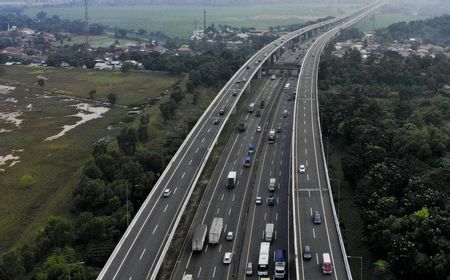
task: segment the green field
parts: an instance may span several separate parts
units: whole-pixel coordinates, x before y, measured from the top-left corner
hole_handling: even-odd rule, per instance
[[[136,29],[143,28],[148,31],[160,31],[165,33],[170,36],[177,36],[186,37],[191,35],[195,25],[196,18],[200,26],[203,22],[203,9],[205,8],[207,12],[207,22],[208,26],[212,22],[216,25],[225,24],[237,27],[245,27],[266,28],[270,26],[284,25],[302,22],[315,19],[319,17],[338,15],[339,11],[338,6],[303,4],[298,4],[292,4],[228,6],[221,7],[215,6],[208,7],[198,6],[167,6],[163,5],[151,6],[95,6],[89,8],[89,14],[90,22],[102,23],[110,26],[131,29]],[[72,7],[70,8],[30,8],[25,11],[26,15],[35,16],[39,11],[44,10],[49,15],[58,14],[61,18],[76,19],[81,19],[84,15],[84,11],[82,7]],[[355,10],[358,6],[352,5],[341,5],[341,11],[348,12]]]
[[[10,129],[14,131],[1,134],[0,156],[4,156],[14,149],[24,151],[15,153],[20,157],[20,162],[12,167],[1,166],[5,171],[0,173],[0,246],[1,253],[15,244],[22,243],[33,238],[37,227],[42,226],[50,215],[58,214],[69,215],[72,206],[71,201],[73,188],[79,182],[82,166],[90,156],[93,144],[101,138],[108,136],[113,138],[124,124],[120,123],[128,109],[123,106],[117,106],[105,113],[102,118],[92,120],[75,128],[62,137],[53,141],[42,141],[47,137],[58,133],[63,125],[73,124],[78,118],[68,116],[77,113],[72,104],[88,102],[77,97],[86,98],[89,91],[93,89],[97,91],[96,97],[97,101],[106,101],[106,96],[110,93],[116,93],[118,97],[118,105],[124,105],[144,101],[149,97],[159,97],[161,92],[184,79],[184,76],[172,76],[162,73],[133,73],[123,74],[118,72],[52,68],[5,67],[6,73],[0,77],[0,84],[16,86],[16,90],[9,94],[17,102],[0,102],[0,112],[7,112],[12,109],[23,111],[21,128],[0,122],[0,129]],[[150,146],[178,126],[174,123],[168,131],[162,128],[158,102],[145,111],[150,115]],[[38,75],[48,77],[44,90],[48,91],[47,98],[43,98],[43,90],[36,85]],[[189,104],[181,106],[181,114],[191,115],[194,109]],[[35,182],[30,184],[20,183],[20,178],[25,175],[31,175]],[[202,98],[200,105],[207,103],[212,97]],[[27,104],[32,104],[32,109],[27,109]],[[190,103],[187,97],[183,102]],[[162,100],[168,99],[167,94]],[[5,96],[0,96],[4,100]]]
[[[89,45],[94,48],[102,47],[107,48],[109,47],[117,41],[119,43],[116,46],[125,48],[126,47],[130,45],[136,45],[137,41],[136,40],[124,39],[118,39],[114,38],[114,34],[108,33],[107,34],[98,36],[90,36],[89,39]],[[67,39],[62,43],[65,45],[84,44],[85,42],[85,36],[72,36],[70,43]],[[60,41],[55,41],[53,44],[56,46],[60,45]]]
[[[410,21],[423,19],[426,17],[417,15],[417,16],[409,14],[403,13],[385,13],[381,14],[376,14],[375,16],[365,20],[355,25],[355,27],[359,28],[361,31],[366,32],[374,31],[376,29],[386,27],[394,23],[403,21],[408,22]]]

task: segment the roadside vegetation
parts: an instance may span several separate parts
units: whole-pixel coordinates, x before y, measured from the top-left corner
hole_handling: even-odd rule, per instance
[[[332,148],[330,152],[330,173],[336,200],[341,213],[342,228],[346,243],[350,245],[350,256],[358,252],[363,255],[366,268],[363,278],[380,279],[447,279],[450,272],[450,214],[448,200],[450,193],[450,116],[448,112],[450,105],[450,59],[443,55],[421,57],[415,56],[403,57],[396,52],[386,51],[363,60],[360,51],[350,50],[341,58],[331,55],[332,47],[327,47],[321,61],[319,76],[321,122],[323,133],[330,141]],[[409,36],[408,32],[416,25],[415,31],[426,30],[436,30],[428,33],[435,39],[448,38],[448,23],[444,26],[436,24],[447,17],[442,17],[439,22],[435,19],[407,24],[394,24],[379,32],[391,38]],[[339,202],[337,190],[339,184],[342,198]],[[355,279],[359,268],[355,265],[353,269]],[[368,253],[354,244],[370,249]],[[355,212],[359,212],[359,217],[355,217]],[[371,262],[367,271],[367,262]]]

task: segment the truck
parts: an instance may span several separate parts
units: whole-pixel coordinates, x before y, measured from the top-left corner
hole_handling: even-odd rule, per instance
[[[274,73],[271,77],[271,80],[275,80],[276,79],[276,75]]]
[[[247,167],[251,166],[252,159],[251,156],[246,156],[244,160],[244,166]]]
[[[275,191],[276,179],[277,178],[271,178],[270,177],[269,182],[268,188],[270,192],[274,192]]]
[[[274,224],[272,223],[267,223],[265,228],[264,237],[264,238],[266,242],[271,242],[273,240],[274,230]]]
[[[283,249],[276,249],[274,252],[275,272],[275,278],[284,278],[286,273],[286,261],[287,263],[286,256],[286,251]]]
[[[284,92],[287,93],[289,92],[291,88],[291,84],[290,83],[286,83],[284,87]]]
[[[258,262],[258,276],[268,276],[269,262],[270,247],[270,243],[266,242],[262,242],[260,246],[260,250]]]
[[[240,121],[238,128],[240,132],[242,132],[246,130],[246,122],[242,121],[241,123]]]
[[[250,103],[249,107],[248,112],[251,113],[255,111],[255,103]]]
[[[252,144],[249,144],[248,153],[250,155],[254,154],[255,148],[256,147]]]
[[[229,189],[233,189],[235,187],[236,183],[237,172],[235,171],[230,171],[227,178],[227,188]]]
[[[210,227],[208,239],[210,244],[218,244],[220,239],[221,234],[223,227],[223,218],[218,217],[214,217]]]
[[[199,225],[198,225],[194,233],[192,241],[192,250],[195,251],[202,251],[203,247],[207,232],[207,225],[201,224]]]
[[[275,129],[271,129],[269,132],[268,139],[268,143],[272,144],[273,143],[275,142]]]

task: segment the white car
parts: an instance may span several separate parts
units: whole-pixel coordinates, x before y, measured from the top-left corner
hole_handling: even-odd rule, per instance
[[[305,173],[305,166],[304,165],[300,165],[299,170],[300,173]]]
[[[223,260],[224,265],[225,264],[230,264],[231,262],[232,257],[232,253],[230,252],[225,252]]]
[[[259,205],[262,203],[262,198],[258,196],[257,198],[256,196],[256,204]]]
[[[163,193],[163,197],[169,197],[171,194],[171,189],[165,189]]]
[[[228,241],[232,241],[234,237],[234,235],[232,231],[230,231],[227,233],[226,240]]]
[[[262,130],[261,126],[257,126],[256,132],[261,132]]]

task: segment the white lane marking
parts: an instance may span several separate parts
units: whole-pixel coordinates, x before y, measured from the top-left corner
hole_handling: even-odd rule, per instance
[[[277,222],[278,220],[278,211],[276,214],[275,220],[276,219]]]
[[[271,165],[273,165],[273,160],[272,158]]]
[[[216,266],[215,266],[213,271],[213,275],[212,278],[215,278],[216,268]]]
[[[281,166],[283,161],[281,160],[280,160],[280,164]]]
[[[318,266],[319,264],[319,262],[318,253],[316,253],[316,262]]]
[[[279,172],[279,176],[281,177],[281,169]]]
[[[209,133],[211,128],[208,128],[207,133]]]
[[[241,176],[243,172],[243,171],[241,168],[240,173]]]
[[[275,155],[275,149],[273,152],[273,155]]]
[[[200,278],[200,274],[202,269],[202,267],[200,267],[197,275],[197,278]]]
[[[306,159],[305,164],[307,167],[308,165],[308,161]]]
[[[281,152],[281,156],[283,156],[283,149]]]
[[[206,253],[209,247],[209,244],[207,244],[205,249],[205,253]]]
[[[237,159],[235,159],[234,164],[235,166],[237,162]]]
[[[274,238],[276,241],[277,237],[277,231],[275,231],[275,235]]]
[[[198,147],[195,152],[196,153],[198,153],[199,149]]]
[[[305,156],[307,153],[307,149],[305,147]]]
[[[177,186],[174,190],[173,194],[175,194],[177,190]]]
[[[227,228],[227,224],[225,224],[224,229],[224,233],[225,233]]]
[[[233,194],[232,201],[236,200],[235,199],[235,194]]]
[[[304,134],[306,134],[306,129],[304,129]]]
[[[264,215],[264,219],[265,221],[267,217],[267,213],[265,213]]]
[[[164,213],[165,213],[168,207],[168,204],[167,204],[164,209],[163,212]]]
[[[205,139],[204,137],[201,142],[203,143]]]
[[[309,174],[307,174],[307,181],[309,181]]]
[[[269,178],[272,174],[272,171],[269,172]]]
[[[242,149],[243,144],[242,142],[240,146]]]
[[[146,250],[146,248],[143,249],[145,250],[143,250],[139,259],[140,260],[142,260],[142,258]]]
[[[309,189],[308,192],[309,197],[311,197],[311,191]]]
[[[307,143],[307,140],[305,136],[304,141],[304,143]]]
[[[192,163],[192,159],[191,159],[188,165],[190,166]]]
[[[221,252],[222,244],[219,246],[219,254]]]
[[[310,207],[310,215],[312,216],[313,215],[312,211],[312,207]]]
[[[158,227],[158,224],[157,224],[152,233],[153,236],[156,231]]]
[[[191,250],[189,257],[185,268],[187,269],[189,265],[192,255],[192,251]]]
[[[278,183],[278,189],[280,189],[280,183]]]
[[[228,215],[232,214],[231,213],[231,209],[230,207]]]
[[[218,214],[220,210],[220,208],[218,208],[216,212],[216,214]]]
[[[185,172],[184,172],[181,177],[181,179],[183,179],[185,175]]]
[[[129,280],[132,280],[132,276],[130,276]]]
[[[224,192],[221,197],[221,201],[222,201],[224,197]]]

